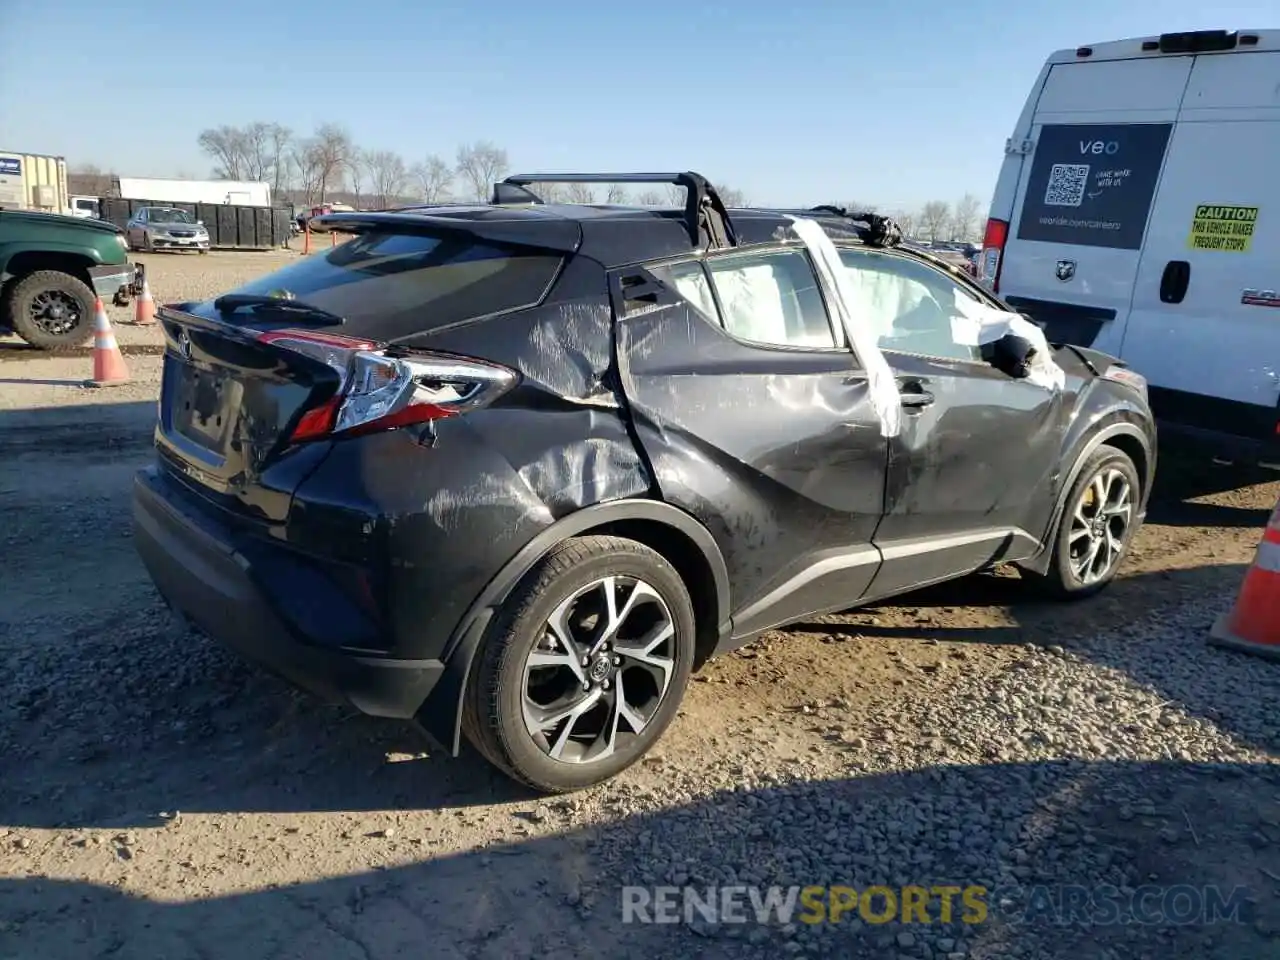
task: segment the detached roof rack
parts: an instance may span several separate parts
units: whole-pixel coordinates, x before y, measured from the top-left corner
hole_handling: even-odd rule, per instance
[[[540,183],[668,184],[685,187],[686,192],[684,219],[692,243],[696,246],[706,245],[713,248],[737,246],[737,238],[726,209],[716,190],[705,177],[692,171],[667,173],[614,173],[538,174],[511,175],[494,185],[493,203],[544,203],[528,186]]]
[[[821,205],[804,210],[785,210],[780,212],[801,216],[826,215],[848,220],[861,241],[870,246],[881,247],[897,246],[902,243],[904,236],[900,226],[890,217],[868,212],[855,212],[833,205]]]

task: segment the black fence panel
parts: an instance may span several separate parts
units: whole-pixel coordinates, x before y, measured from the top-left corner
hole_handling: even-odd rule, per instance
[[[222,205],[206,204],[197,204],[197,218],[202,221],[209,233],[211,247],[219,247],[224,245],[218,227],[218,211],[222,209]]]
[[[293,211],[291,207],[264,207],[218,204],[195,204],[154,199],[146,199],[103,197],[98,199],[102,218],[123,229],[138,210],[147,206],[168,206],[186,211],[204,224],[210,235],[210,245],[214,248],[269,249],[286,245],[292,235]]]
[[[236,207],[238,235],[238,246],[256,246],[255,214],[256,208],[250,207]]]
[[[234,247],[239,246],[237,216],[236,208],[226,205],[218,206],[216,219],[219,237],[219,246],[228,247]]]

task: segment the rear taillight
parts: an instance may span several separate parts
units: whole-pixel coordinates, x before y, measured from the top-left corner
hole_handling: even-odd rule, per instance
[[[1007,241],[1009,222],[993,218],[987,221],[982,250],[979,257],[978,270],[978,280],[994,292],[999,293],[999,281],[1004,249]]]
[[[339,388],[331,400],[302,414],[289,437],[294,442],[368,434],[454,417],[485,406],[513,387],[518,376],[507,368],[481,360],[426,353],[393,357],[370,341],[287,329],[260,335],[259,341],[302,354],[324,363],[339,374]]]

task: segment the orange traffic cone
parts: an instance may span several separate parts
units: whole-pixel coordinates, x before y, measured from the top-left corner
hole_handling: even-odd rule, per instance
[[[144,273],[142,291],[136,300],[134,325],[153,325],[155,321],[155,303],[149,287],[149,283]]]
[[[97,297],[95,304],[93,361],[94,367],[93,378],[86,382],[86,386],[100,387],[120,384],[128,382],[130,378],[121,352],[116,342],[112,328],[101,299]]]
[[[1280,502],[1272,514],[1232,610],[1217,621],[1211,629],[1209,642],[1216,646],[1251,653],[1270,659],[1280,660]]]

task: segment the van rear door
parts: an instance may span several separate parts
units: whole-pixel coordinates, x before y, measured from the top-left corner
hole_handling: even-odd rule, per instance
[[[1043,323],[1048,338],[1118,354],[1131,301],[1148,219],[1172,129],[1191,73],[1193,56],[1175,56],[1057,63],[1051,67],[1034,112],[1028,139],[1033,151],[1029,164],[1024,162],[1000,270],[999,293],[1013,306]]]
[[[1137,277],[1132,310],[1120,355],[1150,380],[1153,406],[1160,420],[1260,441],[1275,433],[1280,390],[1280,121],[1280,51],[1197,57],[1165,165]]]

